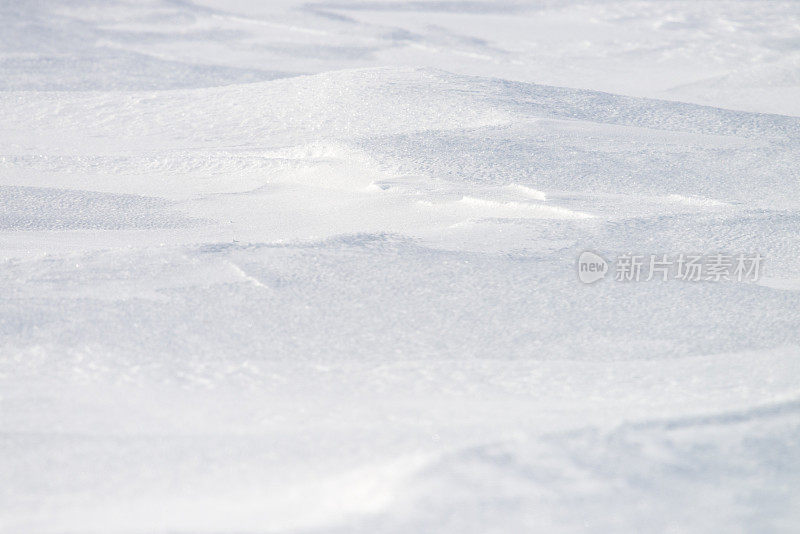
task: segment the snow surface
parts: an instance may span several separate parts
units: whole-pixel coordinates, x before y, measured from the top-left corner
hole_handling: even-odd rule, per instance
[[[800,525],[800,3],[764,1],[297,1],[38,1],[0,2],[0,516],[2,533],[236,533],[797,532]],[[766,260],[759,282],[578,282],[574,261],[587,248],[610,258],[626,253],[759,252]]]

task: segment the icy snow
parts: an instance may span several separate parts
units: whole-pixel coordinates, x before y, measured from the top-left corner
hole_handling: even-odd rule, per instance
[[[6,533],[454,532],[795,532],[800,526],[800,325],[800,4],[792,2],[460,1],[257,2],[246,0],[64,2],[44,1],[0,4],[0,531]],[[601,282],[585,286],[576,279],[575,260],[586,249],[612,259],[620,254],[758,252],[765,257],[765,274],[758,282]]]

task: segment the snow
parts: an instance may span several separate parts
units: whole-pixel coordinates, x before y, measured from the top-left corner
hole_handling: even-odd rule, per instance
[[[0,5],[0,463],[0,533],[443,532],[794,532],[800,524],[800,143],[798,4],[793,2],[461,1],[252,2],[247,1],[42,1]],[[575,260],[588,249],[611,261],[622,254],[759,253],[765,258],[763,277],[754,281],[579,282]]]

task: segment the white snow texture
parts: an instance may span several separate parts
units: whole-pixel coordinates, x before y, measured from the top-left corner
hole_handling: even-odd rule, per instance
[[[0,530],[3,534],[486,533],[797,533],[800,521],[800,1],[702,0],[0,0]],[[765,259],[759,279],[615,281],[614,273],[591,285],[579,282],[575,260],[587,249],[610,261],[625,254],[758,253]]]

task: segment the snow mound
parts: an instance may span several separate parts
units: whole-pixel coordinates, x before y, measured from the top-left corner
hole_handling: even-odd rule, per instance
[[[795,179],[800,151],[800,119],[412,68],[384,68],[341,71],[224,87],[128,92],[0,92],[0,362],[0,519],[8,532],[340,531],[344,532],[639,531],[656,521],[668,528],[703,531],[741,526],[756,531],[796,524],[797,441],[800,328],[800,182]],[[576,258],[588,249],[609,260],[626,253],[759,252],[766,260],[763,282],[605,281],[583,286],[576,275]]]

